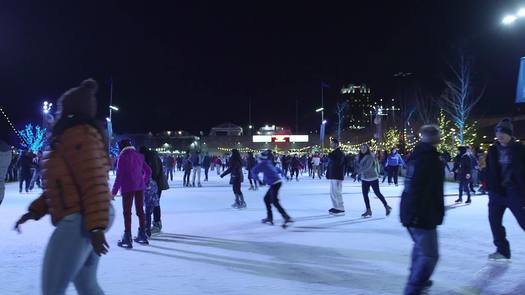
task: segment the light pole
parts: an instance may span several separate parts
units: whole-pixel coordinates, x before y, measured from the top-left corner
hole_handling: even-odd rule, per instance
[[[324,136],[325,130],[324,125],[326,124],[326,120],[324,120],[324,107],[322,107],[315,110],[317,112],[321,112],[321,118],[320,135],[320,139],[321,151],[323,151],[324,147]]]
[[[107,123],[107,127],[109,143],[109,149],[111,149],[112,141],[113,130],[112,129],[112,112],[114,111],[118,111],[119,109],[118,107],[111,105],[109,105],[109,117],[106,118]]]

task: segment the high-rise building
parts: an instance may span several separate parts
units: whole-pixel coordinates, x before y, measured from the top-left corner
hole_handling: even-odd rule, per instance
[[[350,85],[342,86],[341,93],[344,99],[348,100],[349,112],[349,129],[362,129],[366,127],[371,125],[373,118],[374,104],[378,104],[372,100],[371,95],[371,89],[364,84],[348,84]]]

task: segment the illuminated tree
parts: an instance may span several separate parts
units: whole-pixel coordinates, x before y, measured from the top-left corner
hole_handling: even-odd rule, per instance
[[[19,133],[23,140],[22,139],[21,145],[26,148],[34,152],[40,151],[44,145],[45,142],[46,128],[41,128],[40,126],[36,125],[33,132],[33,124],[27,124],[24,130],[19,131]]]
[[[384,133],[383,140],[381,143],[380,148],[387,150],[391,150],[391,149],[399,146],[400,142],[401,136],[400,132],[396,129],[395,128],[391,128]]]

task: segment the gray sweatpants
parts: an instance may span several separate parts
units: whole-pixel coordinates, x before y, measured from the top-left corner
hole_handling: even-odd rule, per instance
[[[44,259],[42,278],[42,293],[45,295],[64,295],[70,282],[73,282],[79,295],[99,295],[104,294],[97,281],[97,271],[99,258],[93,250],[89,234],[83,227],[83,216],[79,213],[75,213],[64,217],[57,225],[48,243]]]

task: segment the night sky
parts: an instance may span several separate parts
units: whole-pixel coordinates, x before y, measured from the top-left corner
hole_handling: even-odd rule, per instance
[[[122,109],[113,116],[115,132],[136,132],[184,129],[196,133],[226,121],[248,126],[248,100],[252,98],[254,126],[266,123],[295,127],[295,101],[299,102],[299,126],[302,131],[312,130],[319,125],[319,116],[313,111],[320,105],[320,83],[324,82],[332,86],[324,92],[329,111],[340,97],[339,91],[342,85],[353,82],[369,84],[375,97],[395,98],[406,88],[418,87],[436,95],[443,87],[440,81],[447,75],[446,62],[452,60],[456,47],[461,46],[474,58],[476,83],[487,86],[485,98],[475,112],[481,115],[512,113],[519,57],[525,56],[525,21],[521,20],[512,27],[503,27],[500,22],[503,15],[517,11],[519,1],[476,0],[424,1],[272,1],[63,1],[4,1],[0,6],[0,100],[19,127],[29,120],[40,122],[40,105],[44,99],[56,100],[65,90],[78,84],[83,78],[92,77],[100,82],[99,102],[100,118],[106,117],[110,77],[114,82],[114,103]],[[410,81],[394,79],[393,74],[401,71],[414,73]]]

